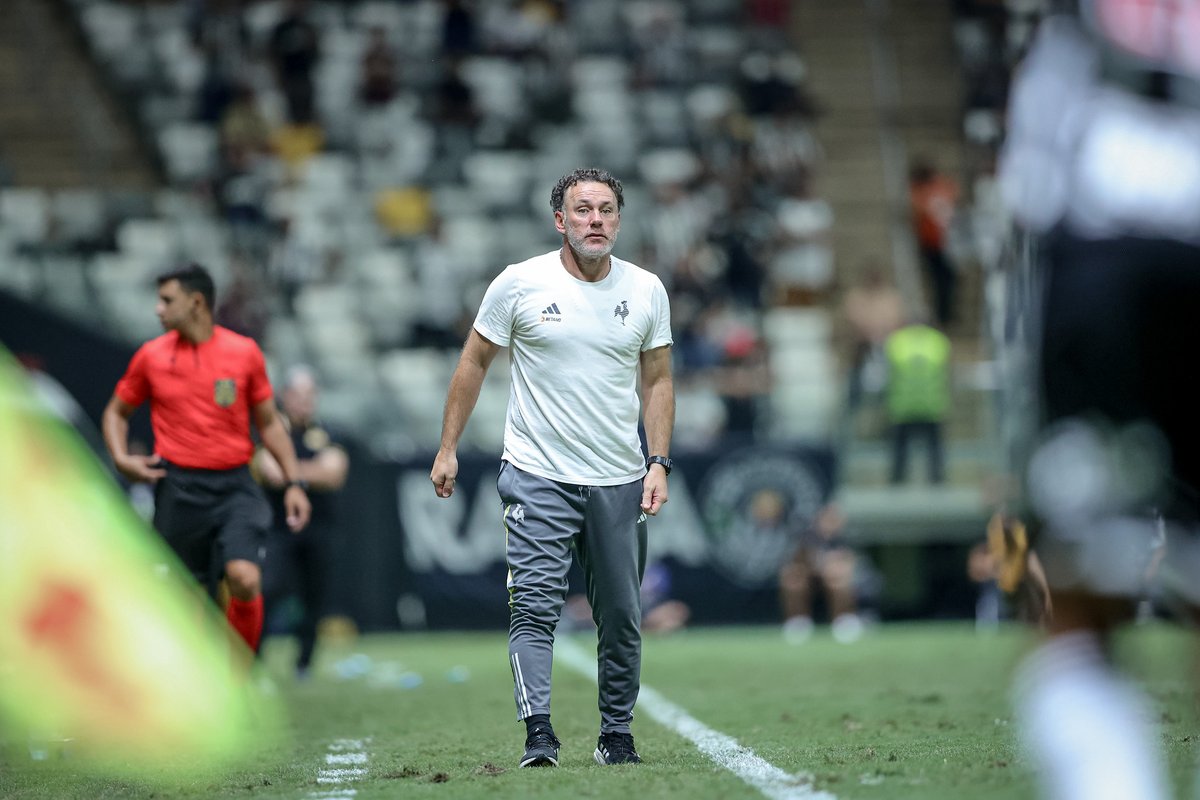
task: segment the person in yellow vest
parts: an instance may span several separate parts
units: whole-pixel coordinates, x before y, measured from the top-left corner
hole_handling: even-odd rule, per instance
[[[918,437],[925,439],[929,455],[931,483],[941,483],[944,477],[942,429],[950,404],[950,341],[944,333],[923,322],[911,322],[889,335],[884,346],[888,367],[888,380],[886,390],[886,405],[893,438],[892,484],[904,483],[907,476],[909,441]]]

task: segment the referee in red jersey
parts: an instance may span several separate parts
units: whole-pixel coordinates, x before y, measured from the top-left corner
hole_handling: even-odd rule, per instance
[[[277,414],[263,354],[255,341],[213,323],[215,285],[206,268],[193,264],[159,276],[156,312],[166,333],[143,344],[135,354],[102,415],[103,438],[118,470],[130,480],[155,484],[154,525],[197,580],[215,597],[222,576],[231,595],[225,612],[230,623],[252,650],[257,650],[263,626],[260,559],[272,517],[271,507],[247,468],[255,450],[249,427],[252,415],[263,444],[281,466],[287,482],[284,503],[289,528],[297,532],[306,526],[311,510],[290,437]],[[137,455],[128,453],[128,419],[138,406],[149,400],[155,454]]]

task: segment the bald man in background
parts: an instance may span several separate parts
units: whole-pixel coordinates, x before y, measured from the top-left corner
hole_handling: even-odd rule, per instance
[[[294,632],[299,641],[295,665],[297,678],[303,679],[308,675],[316,645],[318,623],[325,610],[332,550],[337,534],[336,494],[344,486],[349,469],[349,459],[338,439],[317,417],[319,387],[315,374],[308,366],[298,365],[288,371],[282,391],[283,420],[297,454],[299,473],[307,488],[313,509],[310,523],[304,531],[295,534],[277,523],[269,534],[264,577],[268,634]],[[281,468],[268,451],[260,449],[255,460],[256,474],[274,507],[279,508],[285,483]]]

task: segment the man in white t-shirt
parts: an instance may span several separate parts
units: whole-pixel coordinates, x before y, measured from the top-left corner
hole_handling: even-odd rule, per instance
[[[439,497],[452,495],[458,470],[457,447],[491,362],[502,346],[511,349],[511,385],[498,490],[503,504],[510,603],[509,649],[518,719],[525,721],[527,736],[521,766],[557,766],[559,743],[549,722],[553,637],[565,599],[573,550],[580,560],[598,633],[600,735],[594,757],[599,764],[640,763],[629,727],[640,684],[641,636],[640,585],[645,565],[647,515],[656,515],[668,498],[669,450],[674,418],[669,302],[663,285],[656,275],[611,255],[619,231],[623,196],[621,182],[602,169],[585,168],[561,177],[550,194],[555,226],[562,237],[562,248],[507,267],[489,286],[449,386],[440,446],[430,476]],[[643,453],[637,429],[641,410],[649,456]]]

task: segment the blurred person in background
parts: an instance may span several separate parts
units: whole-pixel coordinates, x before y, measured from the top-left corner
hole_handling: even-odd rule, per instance
[[[947,336],[935,327],[919,322],[912,322],[893,332],[884,342],[887,362],[886,405],[893,438],[892,484],[901,484],[907,480],[910,440],[919,437],[925,440],[929,461],[929,477],[932,484],[944,481],[944,458],[942,430],[950,409],[950,342]]]
[[[270,312],[267,306],[267,298],[263,281],[247,258],[238,252],[229,259],[232,280],[220,299],[215,319],[217,324],[224,326],[234,332],[259,342],[263,341],[269,320]]]
[[[298,125],[306,125],[315,121],[316,115],[313,74],[321,55],[320,31],[310,17],[309,0],[286,0],[283,15],[272,30],[268,44],[268,54],[275,71],[276,80],[286,100],[289,122]]]
[[[577,169],[557,180],[550,199],[561,248],[508,267],[490,284],[449,385],[440,446],[430,473],[438,497],[452,496],[458,471],[457,447],[489,367],[501,347],[511,347],[512,389],[497,487],[503,504],[510,599],[509,649],[518,719],[526,724],[526,744],[520,767],[557,766],[560,743],[550,723],[551,673],[555,629],[563,611],[573,551],[578,557],[598,632],[600,734],[593,758],[600,764],[640,763],[630,726],[640,686],[642,605],[640,588],[646,561],[647,515],[656,515],[668,498],[667,478],[673,464],[669,456],[675,407],[671,362],[670,309],[666,291],[658,276],[611,255],[620,229],[623,194],[621,182],[602,169]],[[637,429],[641,411],[650,456],[644,456]]]
[[[747,326],[738,325],[727,332],[723,345],[723,354],[720,362],[714,369],[716,387],[725,411],[724,433],[739,437],[752,438],[762,423],[772,381],[766,344],[756,331]]]
[[[813,610],[814,583],[819,583],[822,589],[834,639],[842,643],[855,642],[863,633],[863,623],[858,614],[858,601],[856,585],[857,554],[845,539],[846,517],[838,505],[831,503],[824,506],[808,528],[801,533],[794,555],[779,571],[778,582],[780,603],[784,618],[783,631],[785,640],[792,644],[801,644],[809,639],[814,629]],[[777,492],[756,496],[754,514],[777,518],[783,516],[782,499]]]
[[[1117,664],[1112,647],[1115,632],[1131,619],[1156,552],[1161,517],[1167,543],[1158,572],[1194,624],[1200,613],[1200,419],[1192,393],[1180,389],[1179,377],[1196,337],[1196,312],[1200,305],[1200,20],[1193,3],[1111,1],[1079,3],[1077,10],[1044,19],[1013,81],[1008,133],[999,176],[1016,221],[1037,239],[1041,288],[1037,366],[1042,408],[1023,483],[1036,546],[1044,564],[1054,611],[1045,639],[1024,661],[1016,674],[1015,699],[1023,739],[1037,769],[1043,796],[1061,800],[1160,799],[1172,794],[1151,699]]]
[[[851,344],[850,364],[847,397],[847,413],[853,415],[860,405],[865,391],[882,390],[886,375],[886,359],[884,353],[884,344],[888,336],[903,325],[905,318],[905,308],[902,295],[878,263],[871,261],[862,270],[860,280],[847,289],[842,300],[842,316],[850,328]]]
[[[952,224],[958,210],[959,188],[953,180],[939,172],[933,164],[924,160],[916,160],[910,170],[909,183],[909,195],[913,226],[922,260],[933,292],[934,319],[942,329],[954,321],[955,313],[957,277],[956,268],[947,252],[947,242]]]
[[[218,147],[219,159],[213,187],[215,198],[224,218],[230,223],[232,240],[235,247],[255,254],[255,260],[259,260],[263,254],[269,226],[266,212],[267,198],[270,186],[271,126],[262,111],[252,85],[242,80],[235,85],[233,97],[220,119]]]
[[[296,453],[300,479],[306,484],[312,507],[310,522],[302,531],[293,531],[285,523],[287,479],[284,470],[268,449],[259,448],[254,461],[255,473],[276,512],[268,538],[264,588],[267,633],[294,631],[298,639],[295,668],[298,679],[307,677],[316,647],[318,623],[324,613],[332,551],[337,535],[337,494],[345,484],[349,468],[349,459],[337,436],[318,417],[319,388],[315,374],[308,366],[296,365],[287,372],[282,393],[283,420]],[[287,601],[293,597],[300,603],[298,608],[290,608]]]
[[[360,63],[359,92],[359,101],[368,106],[384,106],[391,102],[398,92],[398,69],[395,55],[385,28],[377,26],[370,29],[368,42]]]
[[[166,332],[138,348],[102,415],[102,433],[115,466],[127,479],[155,484],[154,525],[196,580],[219,600],[221,582],[230,595],[224,610],[231,625],[253,652],[258,648],[263,626],[261,559],[272,511],[248,467],[255,449],[250,430],[252,417],[263,443],[281,466],[286,483],[285,506],[287,525],[296,532],[305,527],[311,511],[292,444],[277,412],[262,352],[253,340],[213,323],[214,286],[210,273],[200,265],[192,264],[159,276],[156,312]],[[137,456],[129,451],[129,418],[140,405],[149,401],[155,453]]]
[[[968,553],[967,574],[970,580],[977,585],[976,622],[977,630],[995,629],[1001,620],[1012,618],[1042,627],[1050,620],[1052,605],[1044,570],[1036,553],[1031,547],[1026,525],[1019,517],[1001,507],[989,518],[984,539],[974,545]]]

